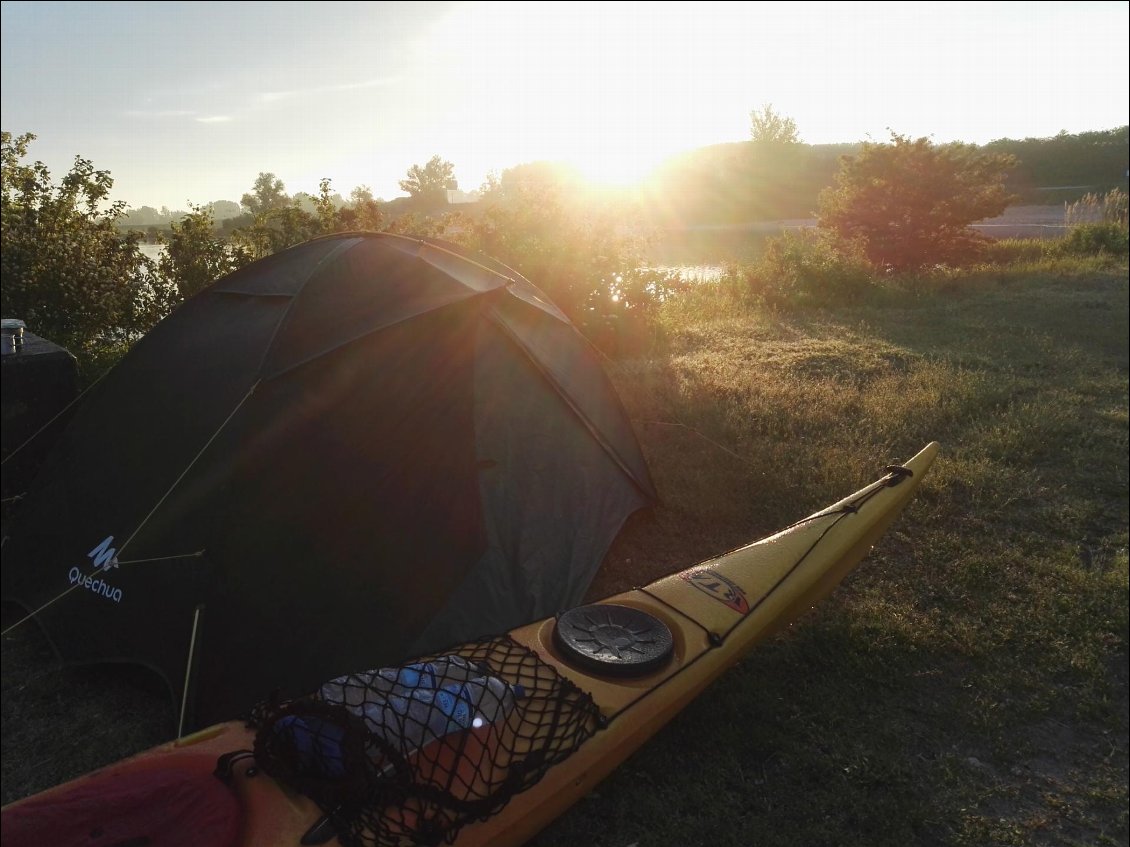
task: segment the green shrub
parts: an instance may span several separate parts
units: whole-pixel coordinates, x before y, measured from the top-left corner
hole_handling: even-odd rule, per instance
[[[825,233],[815,230],[808,229],[789,232],[768,242],[763,257],[746,271],[752,296],[768,305],[778,307],[845,304],[860,301],[876,284],[876,270],[857,243],[839,241]]]
[[[139,252],[139,233],[121,234],[114,223],[124,213],[124,203],[108,203],[113,181],[108,172],[95,169],[91,161],[77,156],[69,172],[56,181],[42,162],[27,163],[28,149],[35,136],[30,133],[18,136],[2,132],[0,223],[3,247],[1,258],[3,280],[0,302],[4,315],[24,319],[33,332],[68,348],[81,362],[98,357],[101,350],[127,346],[164,316],[175,301],[175,292],[154,269],[153,263]]]
[[[1130,248],[1128,241],[1128,230],[1126,225],[1113,222],[1081,224],[1071,227],[1065,237],[1059,244],[1060,251],[1065,254],[1074,256],[1097,255],[1108,255],[1126,257]]]
[[[926,138],[912,139],[892,133],[891,144],[864,143],[857,156],[844,157],[834,185],[820,194],[819,225],[836,233],[842,240],[862,243],[871,262],[900,272],[941,263],[964,264],[976,259],[984,241],[970,226],[974,222],[1000,214],[1012,199],[1005,189],[1005,178],[1015,162],[1013,157],[989,153],[969,144],[936,145]]]
[[[1055,240],[1028,238],[1010,238],[988,241],[984,246],[981,258],[985,263],[993,265],[1007,265],[1021,263],[1027,264],[1040,261],[1056,251],[1059,242]]]

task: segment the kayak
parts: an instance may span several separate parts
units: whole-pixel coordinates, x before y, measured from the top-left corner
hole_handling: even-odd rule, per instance
[[[24,844],[276,845],[323,844],[392,844],[521,845],[584,796],[747,651],[822,600],[866,555],[912,498],[939,450],[932,442],[903,465],[888,467],[876,482],[771,536],[646,585],[398,668],[361,672],[330,681],[310,697],[261,703],[245,720],[219,724],[4,807],[1,836],[6,847]]]

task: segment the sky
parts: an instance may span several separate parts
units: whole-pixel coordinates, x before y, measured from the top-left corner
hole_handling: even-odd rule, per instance
[[[718,143],[749,140],[750,112],[766,106],[796,122],[802,141],[814,144],[888,140],[890,133],[972,143],[1109,129],[1129,123],[1128,2],[728,2],[543,3],[5,2],[0,5],[0,125],[11,134],[35,133],[28,158],[44,161],[58,179],[79,154],[114,177],[113,200],[178,210],[216,200],[239,200],[264,170],[282,178],[288,192],[316,192],[323,177],[344,195],[363,184],[384,200],[405,194],[397,187],[409,168],[438,155],[452,163],[461,189],[474,190],[491,174],[530,161],[565,161],[598,184],[631,184],[673,154]]]

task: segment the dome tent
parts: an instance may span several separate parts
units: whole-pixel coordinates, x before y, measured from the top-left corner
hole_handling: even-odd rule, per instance
[[[186,730],[233,717],[277,689],[285,696],[304,694],[335,675],[391,663],[560,611],[579,602],[627,515],[655,499],[655,490],[628,419],[591,346],[541,292],[511,269],[438,242],[384,234],[345,234],[320,238],[275,254],[212,284],[156,327],[85,397],[15,516],[4,552],[3,596],[32,612],[65,660],[138,662],[159,671],[185,710]]]

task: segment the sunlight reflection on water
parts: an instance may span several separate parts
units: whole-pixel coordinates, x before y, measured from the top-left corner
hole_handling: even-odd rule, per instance
[[[716,282],[721,278],[725,269],[719,265],[697,264],[699,265],[682,265],[660,266],[652,269],[665,272],[669,271],[678,273],[682,280],[689,283]]]

